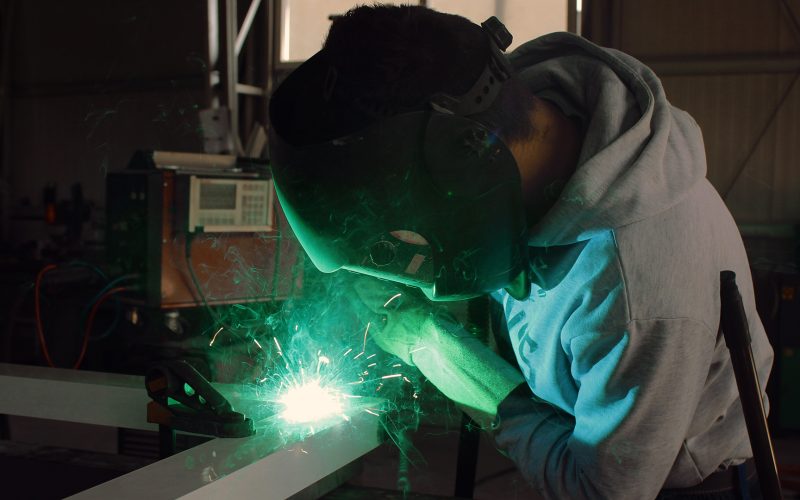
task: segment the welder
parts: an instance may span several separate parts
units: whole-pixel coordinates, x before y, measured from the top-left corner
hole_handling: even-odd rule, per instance
[[[736,498],[753,487],[750,445],[727,349],[720,331],[719,271],[732,269],[739,277],[761,382],[767,382],[773,354],[756,311],[747,258],[735,221],[708,180],[701,131],[689,114],[670,105],[657,75],[633,57],[567,33],[553,33],[526,43],[506,55],[512,36],[496,18],[480,25],[421,6],[361,6],[334,20],[321,50],[288,76],[272,96],[270,153],[277,192],[291,226],[315,265],[325,273],[342,269],[363,275],[353,294],[383,320],[371,333],[378,345],[418,368],[433,383],[484,426],[542,496],[557,499]],[[436,303],[488,295],[498,308],[497,350],[486,346]]]

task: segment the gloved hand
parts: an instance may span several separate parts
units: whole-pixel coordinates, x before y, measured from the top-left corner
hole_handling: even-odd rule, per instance
[[[413,366],[412,354],[435,342],[438,332],[431,326],[438,316],[445,316],[449,314],[444,307],[430,302],[417,289],[367,276],[358,276],[353,278],[353,298],[356,309],[365,309],[372,313],[368,334],[381,349],[397,356],[407,364]]]
[[[369,334],[381,348],[400,357],[408,364],[414,365],[444,394],[459,405],[477,422],[487,428],[494,424],[498,405],[516,388],[526,382],[518,368],[510,364],[464,328],[443,306],[428,302],[421,294],[407,287],[369,277],[358,277],[355,282],[353,296],[357,306],[365,307],[374,315],[375,327],[370,327]]]

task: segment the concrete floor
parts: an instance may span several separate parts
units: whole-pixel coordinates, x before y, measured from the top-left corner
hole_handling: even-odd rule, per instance
[[[454,493],[458,434],[455,430],[444,431],[439,428],[423,428],[412,436],[415,447],[425,460],[409,467],[407,477],[412,499],[423,500],[438,498],[455,498]],[[514,467],[513,463],[497,451],[486,435],[482,435],[480,444],[474,496],[478,500],[488,500],[501,499],[505,500],[524,499],[537,500],[541,498]],[[398,448],[388,442],[363,458],[363,472],[338,490],[327,496],[327,500],[356,500],[371,498],[393,499],[402,498],[398,486],[398,466],[400,462]],[[790,466],[792,474],[784,473],[783,479],[795,480],[796,490],[784,487],[785,500],[800,499],[800,434],[774,439],[776,458],[780,467]]]
[[[458,427],[423,426],[410,437],[416,451],[414,463],[409,466],[406,475],[399,474],[400,454],[397,446],[389,442],[363,457],[361,471],[346,484],[326,496],[326,500],[392,500],[404,498],[397,483],[400,476],[406,478],[410,493],[407,498],[419,500],[454,498],[457,454],[459,438]],[[138,463],[135,458],[109,454],[94,455],[66,448],[54,448],[47,450],[31,445],[0,442],[0,476],[3,480],[0,498],[59,498],[77,492],[148,463],[146,459]],[[481,500],[500,499],[507,500],[540,498],[516,470],[511,462],[497,451],[486,435],[481,435],[473,499]],[[774,442],[779,466],[794,465],[793,478],[787,473],[781,478],[794,480],[797,490],[784,489],[786,499],[800,499],[800,433],[795,435],[776,438]],[[45,476],[49,481],[40,481]]]
[[[457,455],[459,435],[457,430],[444,431],[440,428],[422,427],[411,438],[419,456],[415,463],[409,465],[407,476],[410,491],[416,494],[452,498],[455,490]],[[536,499],[540,498],[517,471],[512,462],[497,451],[488,437],[482,433],[478,451],[478,462],[475,477],[475,489],[473,499]],[[398,490],[398,466],[400,462],[398,447],[388,442],[364,457],[363,472],[348,483],[354,486]]]

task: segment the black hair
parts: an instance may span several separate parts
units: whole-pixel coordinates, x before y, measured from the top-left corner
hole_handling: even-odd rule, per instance
[[[425,109],[433,95],[442,92],[456,97],[467,92],[482,72],[490,56],[488,36],[481,27],[460,16],[438,12],[421,6],[376,5],[355,7],[333,21],[323,48],[331,67],[330,82],[332,86],[330,98],[338,109],[351,108],[346,117],[339,113],[338,132],[343,135],[380,118],[415,109]],[[508,144],[530,137],[534,133],[528,116],[534,105],[533,95],[513,75],[489,109],[471,117],[483,123]]]

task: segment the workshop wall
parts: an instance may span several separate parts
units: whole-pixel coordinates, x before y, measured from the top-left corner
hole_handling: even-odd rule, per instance
[[[7,210],[11,213],[9,237],[14,241],[27,241],[38,231],[36,219],[41,217],[42,191],[46,184],[56,184],[58,200],[69,198],[72,184],[81,183],[85,198],[95,204],[98,218],[104,205],[105,173],[125,167],[135,149],[202,151],[202,137],[198,127],[197,110],[206,107],[205,72],[207,22],[204,2],[195,0],[110,2],[102,0],[37,0],[13,2],[13,8],[3,11],[10,17],[11,35],[2,57],[10,64],[9,91],[10,98],[9,143],[4,166],[8,188]]]
[[[794,222],[800,219],[800,132],[800,26],[800,2],[783,0],[678,0],[669,2],[621,0],[591,0],[585,3],[589,14],[585,35],[600,44],[618,48],[643,60],[659,74],[673,104],[690,112],[703,129],[706,145],[710,180],[722,194],[739,223],[765,223]]]

